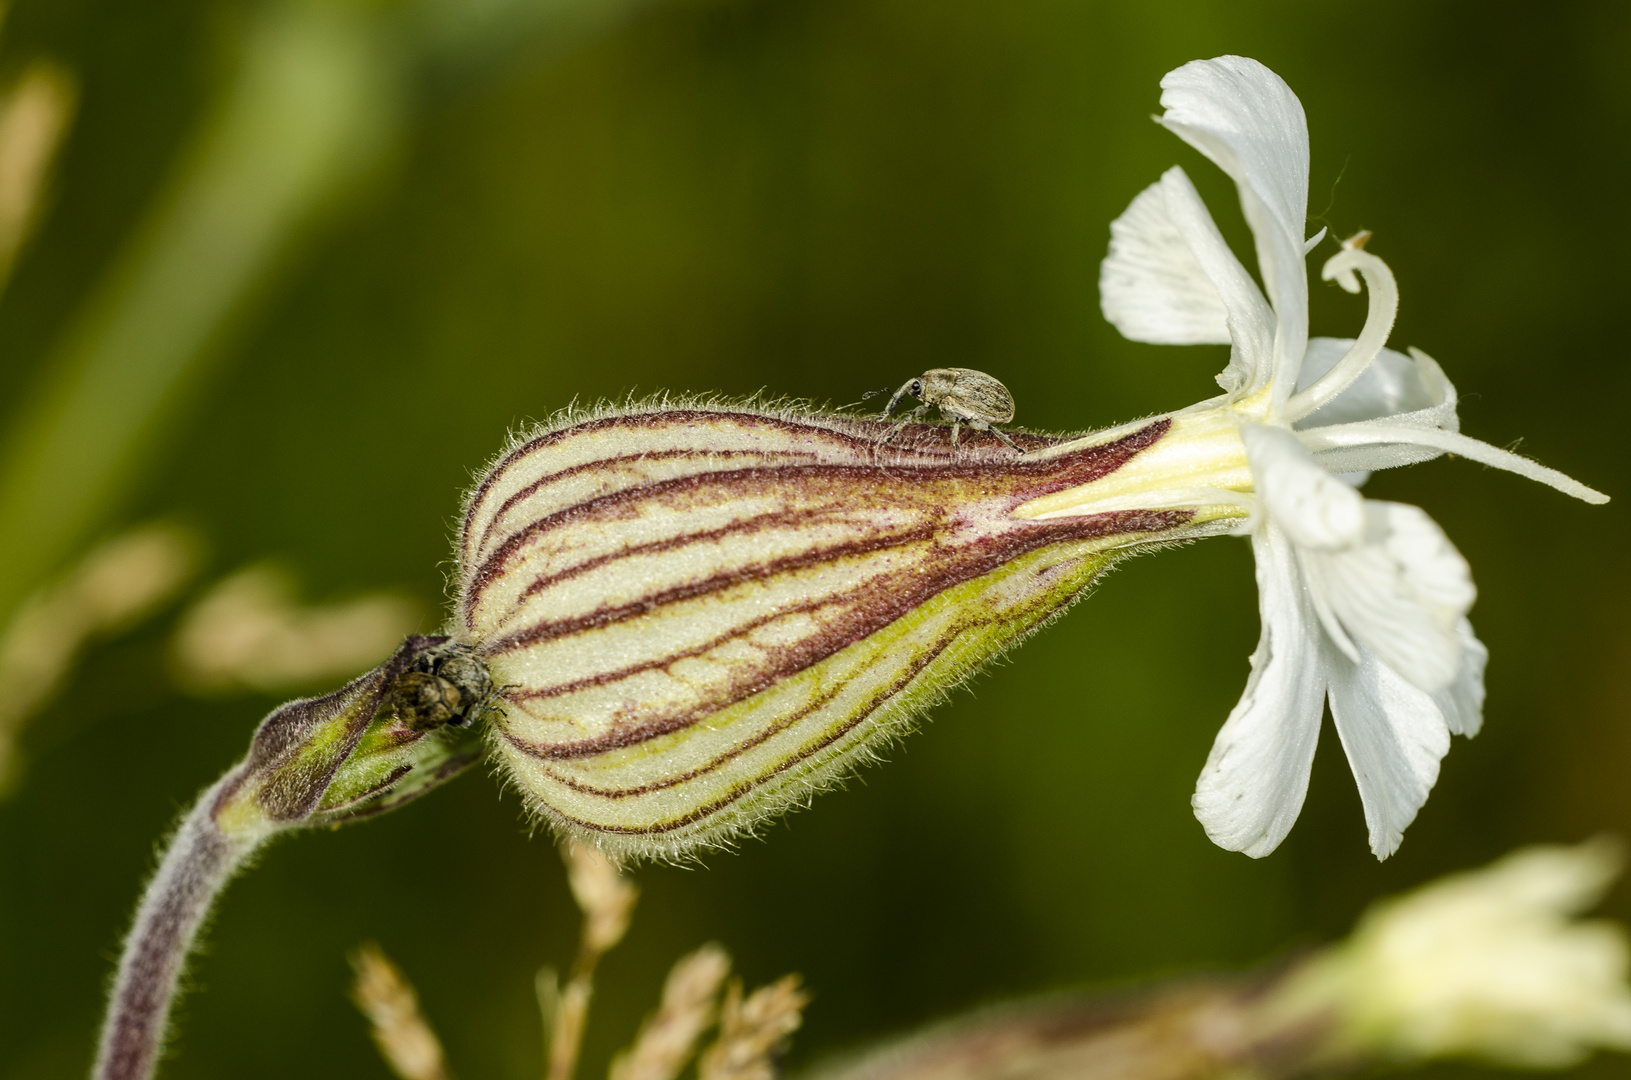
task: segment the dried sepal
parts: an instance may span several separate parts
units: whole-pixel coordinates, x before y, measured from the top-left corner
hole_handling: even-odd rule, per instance
[[[482,735],[479,722],[490,709],[491,683],[485,668],[468,647],[439,636],[409,636],[388,660],[331,694],[289,702],[270,713],[256,730],[247,757],[222,779],[212,814],[228,832],[246,827],[267,832],[314,825],[334,826],[389,811],[459,774],[479,759]],[[448,684],[441,690],[459,707],[440,722],[428,723],[422,715],[423,676]]]
[[[1022,454],[981,433],[954,451],[944,429],[918,425],[887,444],[885,424],[797,410],[691,405],[660,408],[633,407],[567,418],[522,440],[487,471],[468,500],[458,550],[460,579],[455,637],[475,647],[492,668],[503,712],[492,727],[496,754],[533,809],[570,838],[625,856],[675,856],[729,839],[834,780],[883,743],[905,732],[923,707],[1066,606],[1114,560],[1137,546],[1176,538],[1193,516],[1188,510],[1132,510],[1036,520],[1012,512],[1029,501],[1106,476],[1161,439],[1171,422],[1160,418],[1098,443],[1016,434]]]

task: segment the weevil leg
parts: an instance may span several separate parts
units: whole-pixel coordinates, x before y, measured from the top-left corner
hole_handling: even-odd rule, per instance
[[[951,445],[953,450],[960,449],[960,420],[953,416],[951,430]]]
[[[925,404],[914,409],[907,414],[884,435],[881,441],[888,442],[905,427],[928,412],[932,406]]]
[[[1008,432],[1002,431],[996,427],[992,427],[992,422],[987,419],[967,419],[964,423],[969,424],[969,427],[974,427],[975,431],[987,431],[1005,442],[1010,450],[1018,450],[1019,454],[1024,454],[1024,450],[1020,450],[1008,436]]]

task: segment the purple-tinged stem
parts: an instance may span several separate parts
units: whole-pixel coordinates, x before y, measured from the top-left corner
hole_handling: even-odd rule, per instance
[[[120,960],[93,1075],[94,1080],[149,1080],[163,1045],[169,1011],[184,963],[214,900],[242,862],[272,830],[251,828],[231,835],[215,820],[220,797],[240,782],[239,770],[233,770],[202,794],[173,837],[156,874],[148,884]]]
[[[176,831],[154,877],[149,882],[123,950],[101,1036],[93,1080],[148,1080],[154,1072],[181,970],[215,898],[247,857],[274,832],[314,825],[340,825],[395,808],[452,778],[479,758],[482,714],[491,685],[486,670],[445,638],[409,636],[389,660],[329,696],[292,701],[273,711],[256,730],[248,755],[201,795]],[[434,689],[441,713],[430,712],[420,704],[427,686]]]

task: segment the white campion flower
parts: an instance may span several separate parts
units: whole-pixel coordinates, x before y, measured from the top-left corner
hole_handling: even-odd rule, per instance
[[[1561,1068],[1577,1064],[1599,1048],[1631,1050],[1631,952],[1624,927],[1607,920],[1580,921],[1575,917],[1597,904],[1618,875],[1623,861],[1620,844],[1603,838],[1573,847],[1543,846],[1520,849],[1488,867],[1437,880],[1409,894],[1375,904],[1346,942],[1312,960],[1281,992],[1283,1004],[1311,1012],[1326,1008],[1340,1017],[1341,1038],[1350,1052],[1407,1061],[1459,1056],[1530,1068]]]
[[[1414,349],[1408,357],[1385,348],[1399,299],[1392,273],[1356,236],[1325,263],[1322,276],[1353,292],[1369,287],[1369,314],[1358,339],[1309,338],[1306,255],[1324,234],[1304,240],[1309,163],[1307,124],[1298,98],[1276,74],[1252,59],[1227,56],[1187,64],[1164,77],[1160,122],[1208,157],[1236,181],[1267,296],[1228,247],[1185,172],[1176,166],[1138,196],[1116,222],[1100,278],[1105,317],[1130,339],[1156,344],[1229,343],[1231,360],[1217,379],[1225,394],[1176,414],[1169,439],[1107,481],[1039,501],[1027,509],[1040,518],[1189,503],[1251,537],[1257,564],[1262,630],[1245,693],[1217,737],[1192,801],[1197,816],[1217,844],[1259,858],[1278,847],[1301,810],[1326,699],[1360,788],[1373,851],[1381,859],[1393,853],[1435,781],[1451,733],[1474,735],[1481,722],[1485,652],[1465,617],[1476,597],[1467,564],[1435,523],[1415,507],[1366,500],[1354,489],[1369,471],[1428,460],[1447,451],[1525,476],[1595,504],[1607,498],[1551,469],[1459,433],[1455,389],[1432,358]]]

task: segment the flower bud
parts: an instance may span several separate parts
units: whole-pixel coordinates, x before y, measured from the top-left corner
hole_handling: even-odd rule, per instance
[[[1097,440],[1066,441],[1016,433],[1022,454],[983,434],[956,451],[941,428],[915,426],[894,443],[882,423],[788,411],[688,406],[608,412],[541,431],[508,451],[483,476],[468,500],[459,544],[460,584],[455,634],[487,661],[498,689],[493,745],[532,808],[567,835],[618,854],[669,856],[724,841],[834,780],[876,746],[906,732],[914,714],[1073,600],[1111,561],[1141,545],[1175,539],[1195,514],[1184,509],[1144,509],[1040,519],[1013,512],[1032,500],[1104,477],[1162,438],[1172,421],[1162,418]]]
[[[471,725],[485,707],[492,688],[484,666],[466,648],[443,637],[409,636],[388,661],[330,695],[287,703],[270,714],[257,729],[248,755],[225,784],[216,802],[215,817],[230,832],[234,821],[263,822],[272,829],[308,824],[339,824],[392,809],[462,771],[480,757],[480,733]]]

